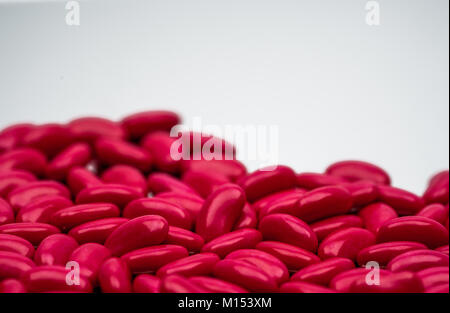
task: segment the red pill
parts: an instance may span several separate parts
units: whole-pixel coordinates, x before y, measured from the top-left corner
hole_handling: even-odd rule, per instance
[[[381,266],[386,266],[391,260],[397,256],[406,252],[415,250],[426,249],[426,246],[423,244],[415,242],[401,241],[395,241],[393,242],[388,242],[369,246],[361,250],[358,254],[357,259],[357,263],[361,266],[363,266],[369,262],[373,261],[377,262]]]
[[[414,216],[408,216],[406,217],[401,217],[387,221],[386,223],[381,226],[377,234],[377,242],[404,241],[413,241],[423,243],[431,248],[436,248],[449,243],[449,237],[448,230],[443,226],[437,222],[426,217]]]
[[[168,223],[163,217],[154,215],[147,215],[149,216],[144,216],[133,219],[121,225],[114,230],[105,241],[105,245],[111,252],[115,256],[120,256],[130,251],[131,251],[153,245],[157,245],[161,243],[166,239],[168,231]]]
[[[39,199],[40,197],[53,195],[60,196],[70,199],[70,191],[63,185],[55,181],[39,181],[37,182],[33,182],[18,188],[12,191],[8,196],[8,200],[11,205],[16,212],[33,202]]]
[[[357,182],[341,184],[340,186],[345,188],[351,194],[354,206],[359,207],[367,205],[378,200],[378,191],[377,187],[374,183],[366,181],[359,181]]]
[[[227,184],[218,189],[207,198],[197,218],[196,227],[196,232],[204,238],[206,242],[231,231],[234,225],[242,213],[242,210],[246,202],[245,192],[238,186],[231,184]]]
[[[321,219],[334,216],[348,213],[352,207],[352,198],[348,191],[342,187],[336,186],[329,186],[327,187],[322,187],[306,193],[302,196],[293,212],[297,217],[308,223]]]
[[[379,197],[380,201],[390,206],[396,210],[399,215],[412,215],[418,212],[424,207],[424,203],[422,199],[416,195],[407,191],[398,188],[387,186],[378,186]]]
[[[144,172],[150,171],[152,164],[152,157],[147,151],[137,146],[127,142],[113,139],[99,139],[95,144],[95,148],[96,154],[100,162],[110,166],[113,165],[122,164],[132,166]]]
[[[250,204],[246,203],[243,208],[242,211],[241,215],[237,222],[235,224],[233,228],[235,230],[247,228],[256,228],[258,223],[258,220],[257,213],[252,207]]]
[[[442,293],[449,294],[449,284],[441,284],[443,285],[438,285],[434,287],[429,288],[425,290],[425,293]]]
[[[382,271],[384,272],[380,272],[380,279],[379,284],[367,284],[365,277],[360,277],[350,284],[349,292],[356,293],[419,293],[423,292],[424,288],[422,283],[420,279],[416,274],[408,272],[396,273],[391,273]]]
[[[166,219],[169,225],[178,227],[186,229],[191,229],[193,221],[188,211],[180,206],[161,199],[155,198],[141,198],[143,199],[138,199],[131,202],[126,206],[123,212],[123,217],[131,219],[137,217],[145,215],[157,215],[161,216]]]
[[[207,275],[211,274],[215,265],[220,259],[216,254],[210,253],[200,253],[174,261],[163,266],[157,272],[157,277],[162,277],[170,275],[180,275],[188,277],[193,276],[198,276]]]
[[[69,231],[69,235],[77,240],[80,244],[89,243],[89,242],[103,244],[111,233],[117,228],[129,220],[125,218],[105,218],[85,223],[78,226],[74,228]]]
[[[417,271],[417,276],[420,278],[425,289],[427,289],[435,287],[439,285],[448,284],[449,282],[449,267],[433,267],[431,268],[425,269],[418,272]]]
[[[60,266],[42,266],[40,267],[36,267],[30,270],[24,275],[23,280],[27,290],[32,293],[43,292],[92,292],[92,286],[88,279],[87,279],[81,275],[78,279],[74,279],[70,270]],[[73,284],[69,285],[67,282],[72,280]]]
[[[12,150],[0,155],[0,172],[15,170],[20,170],[29,172],[35,175],[40,176],[44,173],[46,166],[47,160],[44,154],[37,150],[29,148],[21,148]]]
[[[42,241],[38,247],[34,256],[34,261],[38,266],[45,265],[60,265],[65,266],[71,255],[74,250],[78,247],[78,243],[71,237],[67,235],[63,234],[55,234],[47,237]]]
[[[43,196],[32,202],[27,205],[18,212],[16,219],[17,222],[31,222],[50,223],[51,217],[54,213],[62,209],[69,207],[73,205],[72,201],[62,196],[58,195],[51,195],[49,196]]]
[[[154,165],[159,171],[174,174],[180,172],[180,160],[177,160],[171,156],[171,150],[172,146],[177,140],[176,138],[170,137],[169,133],[165,132],[158,131],[149,134],[142,139],[141,145],[144,149],[148,151],[153,157]]]
[[[95,117],[83,117],[71,121],[67,126],[76,141],[82,141],[87,142],[91,144],[95,141],[100,138],[122,139],[126,139],[127,136],[125,131],[119,123],[114,122],[107,119]]]
[[[14,212],[9,203],[4,200],[1,197],[0,199],[0,225],[6,224],[13,223],[15,219],[14,216]]]
[[[292,271],[296,271],[309,265],[321,262],[318,256],[304,249],[291,245],[283,243],[270,241],[264,241],[257,244],[256,249],[266,252],[276,257],[286,265],[288,269]]]
[[[329,285],[330,288],[337,291],[342,293],[346,293],[350,292],[350,289],[353,283],[359,280],[365,281],[367,277],[371,282],[373,278],[374,269],[370,268],[356,268],[346,271],[342,272],[334,277],[331,281]],[[381,269],[379,270],[380,276],[385,275],[390,272],[385,270]]]
[[[393,272],[403,272],[401,271],[417,272],[427,268],[444,266],[449,267],[449,256],[437,251],[431,250],[413,250],[415,251],[410,251],[397,256],[388,263],[387,268],[388,269]]]
[[[56,180],[64,180],[69,172],[71,168],[78,166],[84,166],[90,161],[91,155],[91,150],[90,146],[84,143],[75,143],[59,153],[60,154],[56,155],[48,165],[46,170],[46,174],[48,178]]]
[[[296,194],[301,195],[305,193],[306,191],[302,189],[290,189],[274,193],[265,197],[264,197],[252,204],[253,209],[257,212],[259,212],[270,204],[281,201],[286,198],[293,198],[292,194]]]
[[[69,129],[65,126],[57,124],[47,124],[34,127],[24,136],[22,143],[24,146],[34,148],[41,151],[46,155],[50,157],[54,156],[68,146],[73,142],[73,137]]]
[[[70,262],[77,262],[79,266],[80,274],[88,279],[92,284],[96,284],[98,280],[98,275],[99,269],[102,263],[111,256],[111,252],[105,247],[99,244],[95,243],[88,243],[80,246],[73,251],[69,259]]]
[[[130,202],[143,196],[139,191],[132,187],[127,186],[118,184],[103,184],[105,185],[100,185],[86,188],[81,191],[76,198],[76,204],[103,203],[111,203],[116,205],[120,208],[124,207]]]
[[[0,251],[0,281],[7,278],[21,278],[24,274],[35,266],[34,262],[29,259],[23,255],[12,252],[6,251]]]
[[[355,215],[341,215],[321,220],[310,225],[311,229],[316,235],[319,241],[319,242],[326,238],[330,234],[336,231],[352,227],[361,228],[363,227],[363,222],[361,218]]]
[[[277,290],[277,284],[273,277],[269,275],[262,270],[242,260],[234,259],[226,259],[217,263],[214,268],[214,276],[237,285],[241,286],[250,291],[257,292],[273,292]]]
[[[204,239],[199,235],[195,233],[188,230],[172,226],[169,226],[168,234],[166,239],[163,243],[175,245],[179,245],[184,247],[190,252],[199,252],[204,244]]]
[[[375,243],[375,236],[370,231],[359,228],[346,228],[335,232],[326,237],[321,243],[319,247],[318,254],[321,259],[326,259],[334,257],[341,257],[355,260],[358,254],[362,249]]]
[[[33,245],[28,241],[20,237],[13,235],[4,234],[0,234],[0,251],[13,252],[22,255],[31,259],[35,253]]]
[[[191,188],[198,194],[202,197],[206,198],[223,185],[231,182],[230,180],[223,175],[211,172],[205,172],[189,170],[189,171],[185,172],[182,177],[182,181]]]
[[[122,120],[122,124],[127,131],[133,139],[139,138],[149,133],[156,131],[169,131],[176,125],[180,123],[180,118],[177,114],[173,112],[160,110],[161,111],[148,111],[135,114],[128,116]]]
[[[448,207],[438,203],[434,204],[432,204],[425,207],[415,215],[420,216],[421,216],[429,218],[434,220],[440,223],[441,224],[445,225],[449,215],[449,211]]]
[[[149,176],[147,181],[148,185],[148,190],[156,195],[161,193],[168,192],[175,192],[186,193],[190,194],[197,195],[197,192],[187,185],[174,177],[164,173],[154,173]]]
[[[4,172],[0,173],[0,197],[7,197],[10,192],[17,188],[32,182],[36,181],[36,177],[32,174],[26,171],[18,170],[11,170]]]
[[[186,209],[190,214],[195,221],[205,201],[200,197],[194,194],[189,193],[185,192],[164,192],[158,194],[155,198],[164,200],[169,202],[180,206]]]
[[[295,191],[288,194],[285,194],[269,202],[264,206],[259,209],[259,217],[262,218],[267,215],[279,213],[285,213],[293,215],[298,206],[298,202],[302,197],[305,192],[299,192]]]
[[[293,216],[285,214],[273,214],[265,217],[260,221],[259,228],[265,240],[277,241],[287,243],[314,252],[317,250],[318,244],[318,240],[316,235],[310,227],[303,221]]]
[[[161,279],[155,276],[150,275],[146,274],[141,274],[136,277],[133,282],[133,292],[136,293],[159,293],[160,289]]]
[[[196,276],[191,278],[190,276],[189,281],[202,288],[207,290],[212,293],[248,293],[248,291],[241,287],[237,285],[216,278],[200,276]]]
[[[14,279],[6,279],[0,282],[0,294],[3,293],[25,293],[27,292],[25,286],[20,280]]]
[[[22,139],[35,125],[28,123],[20,123],[22,124],[17,124],[6,128],[0,131],[0,153],[10,150],[17,147],[21,145]]]
[[[79,192],[84,189],[90,187],[97,186],[102,184],[101,180],[96,177],[93,173],[84,168],[79,167],[75,167],[70,170],[67,177],[67,183],[70,189],[74,195],[78,195]]]
[[[235,231],[217,237],[204,245],[201,251],[204,252],[211,252],[216,254],[220,257],[223,258],[228,254],[233,251],[241,249],[247,249],[254,248],[262,239],[262,235],[259,231],[252,229],[243,229]]]
[[[291,168],[284,166],[278,166],[274,167],[266,168],[258,170],[243,177],[237,182],[245,191],[248,201],[252,203],[270,194],[288,189],[294,188],[297,184],[297,178],[295,173]]]
[[[160,268],[165,265],[177,260],[187,257],[189,256],[187,249],[181,246],[173,245],[158,245],[135,250],[124,255],[121,258],[129,267],[133,274],[137,273],[141,273],[156,272]]]
[[[178,152],[181,146],[183,150],[188,149],[194,160],[199,160],[204,158],[206,160],[224,160],[222,159],[230,160],[234,159],[236,153],[236,149],[234,145],[222,139],[208,134],[197,132],[187,131],[189,132],[178,132],[179,139],[174,149],[178,148]],[[184,150],[182,155],[184,156]]]
[[[393,219],[398,217],[397,212],[390,206],[383,203],[374,203],[362,209],[358,214],[362,219],[364,223],[366,229],[376,234],[381,226],[386,222]]]
[[[424,200],[428,203],[440,203],[445,204],[449,202],[449,171],[447,170],[434,175],[430,181],[429,185],[423,196]]]
[[[355,181],[365,180],[373,182],[377,184],[390,185],[390,177],[384,170],[377,166],[367,162],[350,160],[346,161],[337,162],[329,166],[326,171],[327,174],[333,176],[340,177],[347,180],[352,182]]]
[[[147,182],[145,177],[140,171],[133,167],[126,165],[118,165],[111,167],[103,172],[101,179],[104,183],[109,184],[121,184],[136,188],[139,192],[145,195],[147,194]]]
[[[263,251],[252,249],[241,249],[233,252],[227,255],[225,259],[234,259],[241,260],[250,264],[258,268],[263,271],[270,276],[279,284],[283,283],[289,279],[289,273],[286,265],[277,258],[270,254]]]
[[[328,286],[331,280],[336,276],[342,272],[350,270],[354,268],[355,266],[352,260],[345,258],[336,257],[325,260],[319,263],[310,265],[300,270],[292,276],[291,281],[301,281],[318,285]]]
[[[0,226],[0,234],[5,234],[14,235],[25,239],[35,246],[38,246],[43,239],[53,234],[60,233],[59,229],[52,225],[47,224],[43,223],[14,223],[10,224],[7,224]]]
[[[94,203],[92,204],[87,204],[67,207],[60,210],[56,212],[52,215],[50,219],[50,223],[65,231],[77,226],[88,222],[97,220],[105,218],[110,218],[119,217],[120,213],[119,209],[116,205],[108,203]]]
[[[297,175],[297,186],[309,190],[326,186],[340,185],[341,184],[348,183],[348,181],[342,178],[318,173],[301,173]]]
[[[236,182],[240,178],[244,176],[247,172],[246,168],[240,161],[234,160],[214,160],[189,160],[183,161],[182,166],[184,172],[191,170],[191,171],[198,172],[214,173],[227,178],[229,181]]]
[[[313,293],[317,294],[328,293],[337,293],[334,290],[318,285],[306,282],[302,282],[297,281],[293,282],[289,282],[284,284],[280,287],[279,293]]]
[[[445,254],[449,255],[449,245],[445,245],[447,246],[443,246],[435,249],[435,250]]]
[[[161,293],[208,293],[207,289],[202,288],[188,279],[184,277],[177,275],[171,275],[162,278],[160,288]]]
[[[103,293],[132,293],[131,274],[127,265],[124,261],[118,258],[108,258],[100,267],[98,277],[100,287]]]

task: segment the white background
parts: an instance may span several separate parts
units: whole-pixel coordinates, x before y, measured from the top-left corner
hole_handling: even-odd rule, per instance
[[[115,119],[136,111],[161,108],[177,110],[188,122],[199,115],[204,123],[222,125],[232,124],[278,125],[280,132],[279,152],[280,162],[291,166],[299,171],[322,171],[332,162],[342,159],[360,159],[373,162],[385,168],[391,175],[395,185],[421,194],[430,175],[449,166],[449,50],[448,33],[449,21],[447,0],[381,0],[381,25],[376,27],[365,25],[365,0],[188,0],[100,0],[81,2],[81,26],[71,28],[65,24],[65,1],[26,4],[17,2],[0,4],[0,128],[21,121],[47,122],[52,121],[65,122],[76,116],[99,115]]]

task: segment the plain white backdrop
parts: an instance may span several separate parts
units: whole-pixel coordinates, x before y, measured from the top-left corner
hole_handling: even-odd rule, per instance
[[[364,0],[124,0],[101,0],[81,1],[81,26],[68,26],[65,22],[65,1],[22,3],[0,0],[0,128],[21,121],[46,122],[64,122],[78,116],[97,115],[115,119],[136,111],[154,109],[171,109],[180,113],[188,123],[195,117],[201,117],[204,123],[222,125],[278,125],[280,134],[279,149],[280,163],[290,165],[298,171],[323,171],[329,163],[342,159],[360,159],[376,163],[390,172],[396,186],[422,193],[431,174],[449,167],[449,14],[448,0],[380,0],[380,26],[368,26],[365,21],[366,13]]]

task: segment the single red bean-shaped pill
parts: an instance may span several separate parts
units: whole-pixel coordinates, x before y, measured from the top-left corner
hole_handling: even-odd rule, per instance
[[[206,198],[223,185],[231,182],[230,180],[224,176],[216,173],[210,172],[205,172],[189,170],[183,174],[182,179],[183,183],[184,183],[194,190],[198,194],[202,197]]]
[[[34,262],[28,258],[22,255],[13,252],[5,251],[0,251],[0,281],[7,278],[20,278],[28,271],[35,266]]]
[[[430,181],[429,185],[423,196],[424,200],[428,203],[440,203],[445,204],[449,202],[449,171],[447,170],[439,173],[433,176]]]
[[[100,266],[99,271],[98,278],[100,287],[103,293],[132,293],[131,274],[127,265],[124,261],[118,258],[109,258]]]
[[[207,289],[203,288],[191,281],[187,278],[177,275],[170,275],[162,278],[160,288],[161,293],[208,293]]]
[[[329,166],[326,171],[327,174],[333,176],[340,177],[349,181],[357,181],[364,180],[373,182],[377,184],[390,185],[391,180],[388,174],[384,170],[377,166],[367,162],[350,160],[346,161],[337,162]]]
[[[32,293],[43,292],[92,292],[92,286],[88,279],[82,275],[77,279],[73,279],[74,278],[71,274],[71,270],[61,266],[43,266],[39,267],[36,267],[28,271],[24,276],[22,281],[23,281],[26,287],[27,291]],[[74,283],[70,285],[66,282],[71,280],[72,279]]]
[[[298,202],[302,197],[303,193],[298,193],[290,193],[289,195],[285,195],[281,197],[270,202],[259,210],[259,218],[261,219],[266,216],[271,214],[284,213],[294,215],[298,206]]]
[[[139,191],[132,187],[127,186],[118,184],[105,184],[103,185],[95,186],[84,189],[79,193],[76,199],[76,204],[103,203],[112,203],[116,205],[120,208],[124,207],[130,202],[143,196]]]
[[[425,290],[425,293],[442,293],[449,294],[449,284],[443,284],[439,285],[429,288]]]
[[[381,226],[377,234],[377,242],[402,241],[413,241],[422,243],[431,248],[436,248],[449,243],[449,237],[448,230],[443,226],[437,222],[428,218],[419,216],[407,216],[393,219],[386,222]]]
[[[174,177],[164,173],[156,173],[149,175],[147,183],[148,185],[148,190],[154,194],[157,195],[161,193],[168,192],[177,192],[186,193],[190,194],[197,195],[197,192],[187,185],[181,181]]]
[[[390,206],[396,210],[399,215],[411,215],[415,214],[421,210],[424,206],[424,202],[421,198],[414,194],[405,190],[393,187],[387,186],[378,186],[379,197],[380,201]]]
[[[254,248],[262,239],[262,234],[258,230],[250,229],[242,229],[240,230],[234,231],[220,236],[215,238],[203,246],[202,252],[211,252],[216,254],[220,257],[223,258],[228,254],[233,251],[240,249],[245,249]]]
[[[87,142],[91,144],[95,141],[100,138],[126,139],[126,133],[119,123],[114,122],[107,119],[96,117],[83,117],[71,121],[67,126],[76,141],[80,141]]]
[[[109,139],[98,139],[95,144],[95,148],[96,154],[100,162],[110,166],[119,164],[130,165],[144,172],[150,171],[152,164],[152,157],[148,152],[140,147],[124,141]]]
[[[34,256],[34,262],[38,265],[60,265],[65,266],[71,255],[74,250],[78,247],[78,243],[71,237],[67,235],[63,234],[55,234],[47,237],[42,241],[38,247]]]
[[[123,217],[131,219],[137,217],[145,215],[157,215],[161,216],[166,219],[169,225],[187,229],[191,229],[193,221],[188,211],[180,206],[161,199],[155,198],[141,198],[143,199],[138,199],[131,202],[126,206],[123,212]]]
[[[341,257],[355,260],[358,254],[362,249],[375,243],[375,236],[370,231],[359,228],[347,228],[335,232],[326,237],[321,243],[319,247],[318,254],[321,259],[327,259],[333,257]]]
[[[25,239],[35,246],[38,246],[43,239],[53,234],[60,233],[59,229],[52,225],[47,224],[43,223],[14,223],[10,224],[7,224],[0,226],[0,234],[5,234],[14,235]]]
[[[29,172],[37,176],[41,176],[44,172],[46,167],[47,161],[46,156],[39,151],[34,149],[28,148],[20,148],[12,150],[0,155],[0,172],[15,170],[21,170]]]
[[[361,250],[358,254],[357,259],[357,263],[361,266],[363,266],[369,262],[373,261],[377,262],[381,266],[386,266],[391,260],[397,256],[406,252],[415,250],[426,249],[426,246],[423,244],[415,242],[401,241],[395,241],[393,242],[388,242],[369,246]]]
[[[274,256],[284,263],[290,271],[296,271],[309,265],[314,264],[320,262],[319,257],[311,252],[296,246],[291,245],[283,243],[270,241],[264,241],[257,244],[256,249],[266,252]]]
[[[207,290],[212,293],[248,293],[247,290],[237,285],[230,283],[226,281],[215,278],[202,276],[195,276],[188,279],[196,285],[202,288]]]
[[[43,196],[48,196],[52,195],[66,197],[64,198],[70,199],[70,191],[62,184],[55,181],[39,181],[37,182],[32,182],[26,185],[19,187],[11,192],[8,197],[8,201],[16,212]]]
[[[295,172],[290,168],[286,166],[278,166],[274,167],[270,167],[258,170],[243,177],[237,182],[245,191],[248,201],[252,203],[270,194],[284,190],[294,188],[297,184],[297,178]]]
[[[297,186],[309,190],[326,186],[338,185],[343,184],[348,182],[348,181],[339,177],[327,175],[328,174],[312,173],[301,173],[297,175]]]
[[[380,284],[368,284],[365,277],[361,277],[354,281],[349,288],[349,292],[356,293],[419,293],[423,292],[424,288],[420,278],[416,274],[408,272],[397,273],[381,272],[380,275]]]
[[[132,273],[141,273],[156,272],[160,268],[165,265],[172,262],[183,258],[188,257],[189,253],[188,253],[187,249],[181,246],[173,245],[159,245],[140,249],[132,251],[122,256],[121,258],[129,267]]]
[[[20,280],[14,279],[6,279],[0,282],[0,294],[3,293],[25,293],[27,292],[25,286]]]
[[[91,172],[84,168],[80,167],[75,167],[70,170],[67,177],[67,183],[70,189],[74,195],[78,195],[80,191],[86,188],[96,186],[102,184],[101,180]]]
[[[334,277],[331,281],[329,285],[330,288],[339,292],[344,293],[348,293],[352,285],[355,281],[361,280],[361,279],[365,281],[366,278],[370,279],[374,277],[372,273],[373,269],[371,268],[356,268],[346,271],[342,272]],[[380,277],[382,273],[383,275],[390,272],[383,269],[380,269]]]
[[[20,210],[17,215],[16,220],[18,222],[30,222],[51,223],[51,216],[56,212],[62,209],[69,207],[73,205],[72,201],[62,196],[56,195],[51,195],[49,196],[43,196],[32,202]]]
[[[13,235],[4,234],[0,234],[0,251],[13,252],[22,255],[31,259],[33,256],[35,251],[33,245],[28,241],[20,237]]]
[[[161,279],[155,276],[150,275],[146,274],[141,274],[136,277],[133,282],[133,292],[136,293],[159,293],[160,289]]]
[[[388,269],[393,272],[399,272],[404,271],[417,272],[427,268],[444,266],[449,267],[449,256],[437,251],[431,250],[413,250],[415,251],[410,251],[397,256],[388,263],[387,268]]]
[[[214,268],[214,276],[229,282],[236,284],[245,288],[250,291],[257,292],[273,292],[277,290],[277,285],[276,281],[262,270],[242,260],[234,259],[226,259],[217,263]]]
[[[326,187],[318,188],[303,195],[298,202],[298,205],[294,212],[297,217],[308,223],[321,219],[334,216],[348,213],[352,207],[352,198],[349,192],[345,188],[337,186],[330,186]]]
[[[318,242],[316,234],[313,231],[305,222],[293,216],[285,214],[273,214],[265,217],[260,221],[259,228],[265,240],[272,241],[277,241],[291,244],[310,251],[315,252],[318,246]]]
[[[383,203],[374,203],[367,206],[361,210],[358,214],[362,219],[364,223],[366,229],[376,234],[381,226],[387,221],[391,220],[398,217],[397,212],[390,206]]]
[[[36,177],[31,173],[21,170],[9,170],[0,174],[0,197],[7,197],[10,192],[17,188],[32,182],[36,181]]]
[[[421,216],[429,218],[434,220],[440,223],[441,224],[445,225],[449,215],[449,212],[448,207],[438,203],[434,203],[436,204],[432,204],[425,207],[415,215],[420,216]]]
[[[258,223],[258,220],[257,213],[252,207],[250,204],[246,203],[243,208],[242,211],[241,215],[237,222],[235,224],[233,228],[235,230],[247,228],[256,228]]]
[[[337,293],[334,290],[318,285],[307,282],[293,281],[295,282],[289,282],[282,285],[279,290],[280,293],[313,293],[317,294],[326,293]]]
[[[378,200],[378,191],[377,187],[374,183],[366,181],[359,181],[357,182],[341,184],[340,186],[346,189],[351,194],[354,207],[359,207],[367,205]]]
[[[141,137],[149,133],[156,131],[170,131],[175,125],[179,124],[181,120],[179,116],[175,113],[170,111],[158,110],[153,111],[148,111],[134,114],[126,117],[122,120],[122,124],[129,134],[133,140]]]
[[[111,252],[105,247],[99,244],[95,243],[88,243],[80,246],[74,250],[69,258],[69,262],[77,262],[79,266],[80,274],[85,277],[88,278],[91,283],[96,284],[98,281],[98,272],[101,265],[105,260],[111,256]]]
[[[13,210],[9,204],[9,203],[4,200],[1,197],[0,199],[0,225],[6,224],[13,223],[15,219]]]
[[[177,160],[171,156],[171,147],[177,140],[176,138],[170,137],[169,133],[165,132],[158,131],[149,134],[143,138],[141,142],[141,146],[151,154],[153,158],[154,165],[159,171],[169,173],[178,173],[180,170],[180,166],[181,160]]]
[[[66,126],[57,124],[47,124],[43,125],[40,125],[33,128],[24,136],[23,141],[23,145],[29,147],[34,148],[41,151],[46,155],[50,157],[54,156],[68,146],[73,142],[73,137],[70,131]]]
[[[289,189],[283,191],[277,192],[264,197],[260,199],[252,204],[253,209],[257,212],[259,212],[264,208],[268,206],[269,204],[280,201],[285,198],[291,198],[293,193],[294,194],[303,195],[306,191],[302,189]]]
[[[238,186],[231,184],[227,184],[218,189],[207,198],[197,218],[196,225],[196,232],[204,238],[206,242],[231,231],[234,225],[242,213],[242,210],[246,202],[245,192]]]
[[[190,252],[199,252],[204,244],[204,239],[199,235],[191,231],[173,226],[169,226],[168,234],[166,239],[163,243],[174,245],[179,245],[184,247]]]
[[[447,246],[443,246],[435,249],[435,250],[445,254],[449,255],[449,245],[445,245]]]
[[[33,124],[27,123],[20,123],[22,124],[17,124],[6,128],[0,131],[0,153],[10,150],[21,145],[22,139],[31,129],[35,127]]]
[[[181,259],[171,262],[160,268],[157,272],[157,277],[162,277],[170,275],[180,275],[188,277],[193,276],[198,276],[207,275],[211,274],[215,265],[220,259],[216,254],[210,253],[200,253]]]
[[[154,198],[162,199],[182,207],[189,211],[190,215],[195,221],[204,203],[204,199],[196,195],[185,192],[164,192],[159,194]]]
[[[420,278],[425,289],[427,289],[440,285],[449,283],[449,267],[433,267],[431,268],[425,269],[418,272],[417,271],[417,276]]]
[[[89,161],[91,157],[91,150],[90,146],[84,143],[75,143],[62,151],[51,160],[47,167],[46,172],[48,178],[56,180],[61,180],[65,179],[70,169],[76,166],[82,166],[86,165]]]
[[[337,275],[342,272],[350,270],[355,267],[354,263],[349,259],[337,257],[328,259],[319,263],[310,265],[300,270],[292,276],[291,281],[301,281],[315,284],[319,285],[328,286],[331,280]]]
[[[218,174],[225,177],[229,180],[233,182],[244,176],[247,172],[246,168],[240,161],[234,160],[189,160],[183,161],[182,166],[184,172],[190,170],[197,172],[210,172]]]
[[[144,216],[133,219],[121,225],[114,230],[105,241],[105,245],[111,252],[115,256],[120,256],[130,251],[153,245],[157,245],[161,243],[166,239],[168,231],[168,223],[163,217],[154,215],[147,215],[149,216]]]
[[[363,222],[361,218],[355,215],[342,215],[336,216],[318,221],[310,225],[311,229],[316,235],[319,241],[321,241],[324,239],[330,234],[336,231],[352,227],[361,228],[363,227]]]
[[[145,195],[147,194],[147,182],[145,177],[140,171],[133,167],[126,165],[117,165],[108,169],[103,172],[101,178],[104,183],[109,184],[121,184],[136,188],[139,192]]]
[[[129,220],[125,218],[105,218],[85,223],[78,226],[70,230],[68,234],[72,237],[76,239],[80,244],[89,243],[89,242],[103,244],[111,233],[117,228]]]
[[[50,223],[54,225],[63,230],[69,230],[77,226],[88,222],[105,218],[110,218],[119,217],[120,213],[119,209],[116,205],[108,203],[95,203],[91,204],[88,204],[72,206],[62,209],[56,212],[52,215],[50,219]]]

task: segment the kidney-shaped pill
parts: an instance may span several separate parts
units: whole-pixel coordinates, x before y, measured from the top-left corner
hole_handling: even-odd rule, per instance
[[[202,252],[211,252],[216,254],[222,258],[231,252],[240,249],[254,248],[262,239],[262,235],[259,231],[252,229],[243,229],[231,232],[218,237],[212,240],[203,246]]]
[[[78,195],[79,192],[84,189],[90,187],[100,185],[102,184],[101,180],[91,172],[84,168],[80,167],[73,167],[68,173],[67,179],[67,183],[70,189],[74,195]]]
[[[379,196],[380,201],[390,206],[396,210],[398,214],[403,215],[411,215],[415,214],[421,210],[424,206],[424,202],[421,198],[414,194],[405,190],[393,187],[387,186],[378,186],[378,190]]]
[[[102,174],[101,178],[104,183],[109,184],[121,184],[136,188],[139,192],[145,195],[147,194],[147,183],[146,179],[142,173],[137,169],[131,166],[125,165],[116,165],[105,170]]]
[[[82,224],[74,228],[69,231],[69,235],[76,239],[80,244],[89,243],[89,242],[103,244],[111,233],[118,227],[129,220],[125,218],[106,218],[102,219],[96,220]]]
[[[166,240],[163,242],[167,244],[178,245],[185,247],[189,252],[199,252],[204,244],[204,239],[199,235],[191,231],[173,226],[169,226],[168,234]]]
[[[19,148],[7,152],[1,155],[0,156],[0,172],[14,170],[21,170],[33,173],[35,175],[39,176],[43,175],[47,164],[47,159],[45,155],[39,151],[35,149],[27,148]]]
[[[196,285],[202,288],[207,290],[212,293],[248,293],[247,290],[237,285],[230,283],[226,281],[215,278],[203,276],[195,276],[188,279]]]
[[[359,228],[363,228],[363,222],[361,218],[355,215],[349,215],[341,215],[321,220],[311,224],[310,226],[312,230],[316,235],[319,241],[321,241],[327,237],[330,234],[338,230],[342,230],[342,229],[354,227]]]
[[[83,166],[87,164],[90,160],[91,156],[91,150],[90,146],[84,143],[75,143],[62,151],[51,160],[46,169],[46,173],[48,178],[56,180],[61,180],[65,179],[71,168],[78,166]]]
[[[336,257],[325,260],[319,263],[313,264],[306,267],[300,270],[292,276],[291,281],[301,281],[315,284],[320,285],[327,286],[334,277],[340,273],[355,268],[354,262],[349,259],[345,258]]]
[[[0,234],[8,234],[17,236],[25,239],[37,247],[43,239],[53,234],[60,233],[59,229],[52,225],[47,224],[43,223],[14,223],[10,224],[7,224],[0,226]]]
[[[133,282],[133,292],[136,293],[159,293],[160,289],[161,279],[155,276],[150,275],[146,274],[141,274],[136,277]]]
[[[327,175],[328,174],[312,173],[301,173],[297,175],[297,183],[298,187],[304,188],[309,190],[326,186],[338,185],[348,183],[348,181],[339,177]]]
[[[116,205],[121,208],[125,207],[128,203],[143,196],[144,195],[135,189],[135,188],[123,185],[117,184],[104,184],[83,189],[78,195],[76,199],[76,204],[101,203],[112,203]]]
[[[429,185],[423,196],[424,200],[428,203],[440,203],[445,204],[449,202],[449,171],[447,170],[438,173],[431,178]]]
[[[188,277],[191,276],[197,276],[208,275],[212,273],[214,266],[220,259],[216,254],[212,253],[200,253],[171,262],[160,268],[157,272],[157,277],[162,277],[170,275],[179,275]]]
[[[73,136],[75,140],[87,142],[91,144],[96,140],[100,138],[104,138],[125,139],[127,135],[126,133],[119,123],[114,122],[104,118],[94,117],[82,117],[71,121],[67,126]]]
[[[432,204],[425,207],[415,215],[420,216],[421,216],[429,218],[434,220],[440,223],[441,224],[445,225],[449,215],[449,209],[448,207],[438,203],[434,203],[436,204]]]
[[[0,225],[14,222],[15,218],[14,216],[14,212],[9,203],[4,200],[0,198]]]
[[[88,243],[80,246],[74,250],[69,258],[69,262],[77,262],[79,267],[80,274],[88,279],[92,284],[96,285],[98,281],[98,272],[100,267],[105,260],[111,256],[111,252],[107,248],[102,245],[95,243]]]
[[[26,171],[20,170],[9,170],[4,172],[0,173],[0,197],[4,197],[6,198],[11,191],[17,188],[32,182],[36,181],[36,177],[31,173]]]
[[[34,256],[34,261],[38,266],[45,265],[58,265],[65,266],[71,255],[74,250],[78,247],[78,243],[71,237],[67,235],[63,234],[55,234],[47,237],[42,241],[38,247]]]
[[[333,176],[340,177],[349,181],[355,181],[364,180],[371,181],[377,184],[390,185],[390,177],[384,170],[377,166],[373,164],[366,162],[360,161],[351,160],[347,161],[343,161],[337,162],[329,166],[326,171],[327,174]]]
[[[51,217],[55,212],[73,205],[72,201],[62,196],[58,195],[52,195],[48,196],[41,196],[36,200],[30,203],[19,211],[16,218],[16,222],[28,222],[32,223],[36,222],[45,223],[51,223]]]
[[[13,252],[22,255],[31,259],[35,252],[33,245],[28,241],[20,237],[13,235],[4,234],[0,234],[0,251]]]
[[[363,208],[358,214],[362,219],[364,223],[366,229],[367,229],[375,234],[379,231],[378,230],[385,222],[398,217],[397,212],[390,206],[383,203],[373,203]]]
[[[410,251],[397,256],[388,263],[387,268],[388,269],[393,272],[403,272],[401,271],[417,272],[422,270],[428,268],[432,267],[449,266],[449,256],[437,251],[431,250],[413,250],[415,251]]]
[[[180,117],[175,113],[170,111],[156,110],[154,111],[147,111],[134,114],[126,117],[122,120],[122,124],[132,138],[136,139],[141,137],[149,133],[156,131],[170,131],[172,127],[180,123]]]
[[[131,274],[126,263],[122,260],[118,258],[109,258],[100,266],[99,271],[98,278],[100,287],[103,293],[131,293],[132,289],[131,280]]]
[[[0,251],[0,280],[8,278],[20,278],[27,272],[35,266],[34,262],[28,258],[22,255],[13,252],[5,251]]]
[[[367,277],[360,277],[351,283],[349,288],[349,292],[356,293],[419,293],[423,292],[424,288],[422,283],[419,277],[414,273],[408,272],[396,273],[384,272],[380,272],[379,284],[368,284],[366,278]]]

